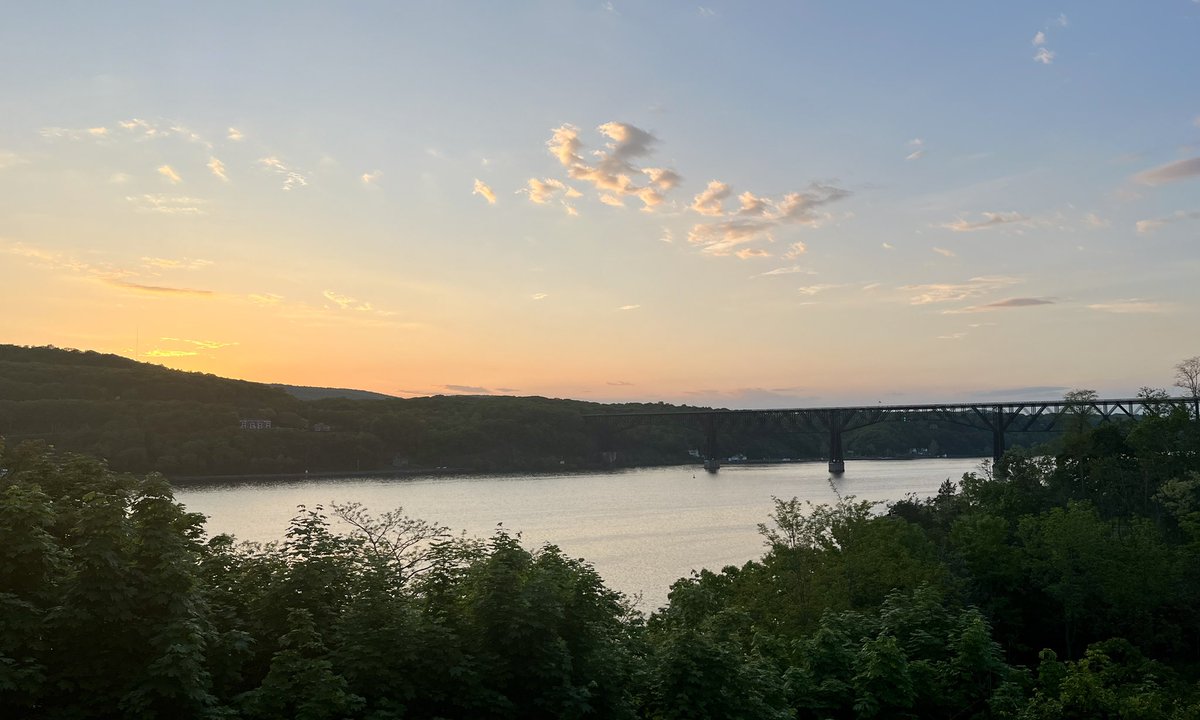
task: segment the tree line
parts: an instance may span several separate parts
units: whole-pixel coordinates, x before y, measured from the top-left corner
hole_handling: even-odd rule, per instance
[[[584,417],[588,414],[698,409],[661,403],[604,404],[537,397],[442,396],[406,399],[297,398],[278,387],[174,370],[105,354],[50,348],[0,345],[0,435],[15,441],[40,439],[61,449],[105,458],[112,469],[136,473],[159,472],[171,477],[450,467],[476,471],[538,471],[695,462],[691,454],[706,447],[699,423],[673,422],[641,425],[613,434],[602,447],[597,431]],[[992,438],[987,430],[944,423],[933,417],[913,413],[908,422],[884,422],[846,435],[846,448],[851,457],[990,456]],[[744,456],[747,460],[824,459],[827,437],[768,426],[721,430],[721,456]],[[1053,433],[1014,435],[1013,441],[1027,446],[1049,440]],[[240,429],[243,418],[271,420],[270,431]]]
[[[1200,425],[1179,409],[1129,425],[1078,426],[1038,453],[1011,451],[998,466],[945,484],[934,498],[905,497],[883,508],[849,498],[829,507],[778,498],[761,526],[764,555],[741,566],[701,571],[672,585],[667,606],[648,616],[608,587],[586,561],[569,557],[552,545],[530,548],[508,530],[473,539],[395,512],[373,515],[359,505],[302,508],[279,543],[255,545],[205,533],[203,519],[177,503],[163,478],[116,473],[98,460],[27,443],[0,448],[0,717],[90,718],[716,718],[1137,718],[1175,720],[1200,717]]]

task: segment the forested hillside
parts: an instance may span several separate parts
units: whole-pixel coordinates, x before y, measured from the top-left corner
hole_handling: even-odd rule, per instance
[[[0,345],[0,436],[12,441],[43,440],[59,448],[105,458],[116,471],[161,472],[169,476],[312,472],[447,467],[481,471],[531,471],[695,462],[690,453],[703,448],[704,436],[697,424],[679,421],[638,424],[608,435],[602,449],[597,430],[583,418],[590,413],[660,411],[685,408],[661,404],[604,404],[536,397],[446,396],[406,399],[380,397],[301,399],[281,387],[179,371],[101,353]],[[910,422],[884,422],[846,435],[849,457],[905,457],[915,454],[989,456],[991,436],[985,431],[913,417]],[[741,455],[749,460],[825,458],[825,436],[766,426],[721,432],[722,457]],[[270,429],[243,429],[241,420],[270,420]],[[1045,441],[1049,436],[1012,437],[1017,442]]]
[[[357,505],[299,509],[283,542],[261,547],[205,535],[202,516],[185,513],[161,478],[114,474],[95,460],[52,453],[35,444],[0,451],[0,717],[325,719],[478,718],[499,720],[572,718],[670,720],[882,718],[1189,720],[1200,716],[1200,423],[1181,411],[1129,426],[1075,427],[1048,456],[1010,455],[992,474],[968,475],[929,500],[908,499],[880,509],[849,498],[835,506],[810,507],[782,498],[761,526],[765,555],[742,566],[706,571],[673,584],[669,606],[647,618],[609,588],[586,561],[567,557],[552,545],[529,549],[507,531],[477,540],[395,513],[372,514]]]

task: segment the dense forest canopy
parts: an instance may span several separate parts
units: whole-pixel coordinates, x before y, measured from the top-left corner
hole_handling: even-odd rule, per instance
[[[529,548],[507,530],[478,540],[392,512],[375,515],[356,505],[299,509],[284,539],[262,547],[205,535],[203,519],[177,504],[162,477],[113,473],[99,460],[53,451],[36,442],[0,448],[0,716],[42,718],[647,718],[957,718],[1031,720],[1090,718],[1176,720],[1200,715],[1200,422],[1181,409],[1130,425],[1077,426],[1041,454],[1012,452],[989,473],[967,475],[929,499],[907,498],[881,509],[852,499],[819,508],[780,498],[761,526],[765,554],[741,567],[706,570],[672,585],[668,606],[647,618],[609,588],[586,561],[567,557],[553,545]]]
[[[0,435],[15,441],[38,439],[62,449],[104,457],[115,470],[144,473],[154,471],[170,476],[311,472],[447,467],[479,471],[527,471],[686,463],[705,445],[700,425],[677,420],[634,425],[608,437],[604,455],[595,429],[584,417],[588,414],[686,409],[664,404],[603,404],[541,397],[443,396],[406,399],[379,397],[325,397],[304,400],[282,387],[172,370],[111,355],[43,347],[0,346]],[[848,433],[845,440],[849,457],[990,456],[992,439],[987,430],[944,423],[914,415],[909,422],[885,422]],[[825,458],[827,437],[768,426],[723,431],[720,441],[722,457],[743,456],[748,460]],[[1013,443],[1040,443],[1053,436],[1037,433],[1012,437]],[[270,420],[271,430],[242,429],[243,420]]]

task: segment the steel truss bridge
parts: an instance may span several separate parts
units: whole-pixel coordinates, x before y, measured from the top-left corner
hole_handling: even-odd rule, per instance
[[[1045,432],[1061,429],[1064,419],[1081,418],[1090,423],[1123,420],[1135,421],[1145,416],[1167,414],[1178,409],[1200,419],[1200,397],[1149,397],[1129,399],[1108,399],[907,405],[749,410],[688,410],[634,413],[591,414],[584,417],[605,435],[651,423],[676,422],[697,424],[705,434],[704,463],[707,470],[715,471],[720,467],[718,439],[721,431],[744,430],[773,426],[800,432],[828,433],[828,469],[835,474],[845,472],[843,435],[888,420],[934,420],[992,431],[993,462],[999,462],[1004,453],[1006,433]]]

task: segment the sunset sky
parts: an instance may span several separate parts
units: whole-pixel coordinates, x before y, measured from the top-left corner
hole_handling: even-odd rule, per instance
[[[1175,362],[1200,353],[1200,3],[1192,0],[1043,2],[492,2],[469,3],[19,3],[6,9],[0,31],[0,342],[93,349],[183,369],[260,381],[361,388],[400,396],[487,393],[755,407],[1053,397],[1080,386],[1123,397],[1143,385],[1170,387]]]

